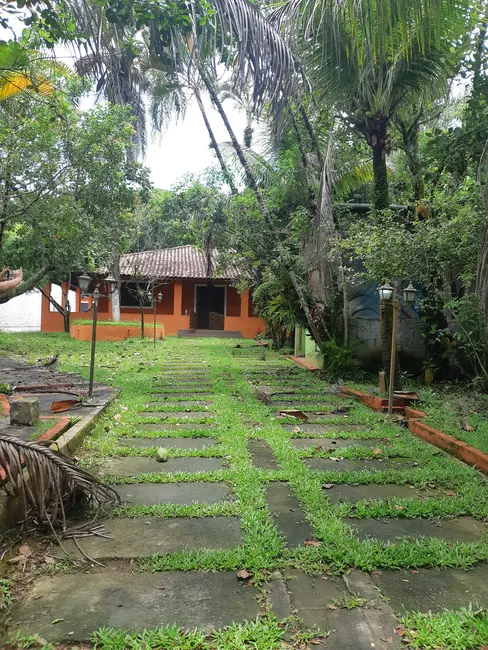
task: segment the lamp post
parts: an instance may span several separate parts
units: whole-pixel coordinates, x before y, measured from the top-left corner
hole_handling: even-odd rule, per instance
[[[381,302],[388,303],[392,302],[393,312],[390,367],[388,398],[388,414],[392,415],[393,409],[394,385],[395,376],[396,360],[397,325],[400,306],[400,299],[395,294],[395,289],[387,282],[378,289]],[[410,282],[407,288],[403,290],[403,301],[407,304],[411,304],[415,299],[417,291]]]
[[[102,295],[99,290],[99,284],[97,280],[95,288],[90,295],[89,289],[92,279],[86,273],[78,277],[78,284],[83,294],[92,296],[93,306],[92,333],[90,368],[88,399],[91,400],[93,393],[94,371],[95,356],[98,313],[98,301]],[[110,276],[106,278],[105,282],[107,290],[107,297],[110,299],[115,289],[116,282],[114,278]]]
[[[155,347],[156,343],[156,305],[161,303],[163,298],[163,294],[160,290],[156,297],[153,292],[148,292],[151,297],[152,302],[153,306],[153,318],[154,336],[153,340],[154,344]]]

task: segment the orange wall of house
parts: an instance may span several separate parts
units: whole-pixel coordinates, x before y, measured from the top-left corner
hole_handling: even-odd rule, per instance
[[[241,305],[241,297],[235,287],[228,286],[227,291],[227,305],[226,316],[231,317],[240,317],[242,312]]]
[[[196,282],[191,280],[183,280],[179,282],[182,287],[182,295],[181,308],[179,312],[178,311],[175,313],[185,314],[185,310],[189,314],[194,310],[194,306],[195,286]]]
[[[162,304],[157,304],[157,312],[156,321],[164,326],[165,336],[176,335],[179,329],[189,329],[190,323],[190,313],[193,307],[195,281],[177,280],[169,284],[163,285],[157,289],[156,294],[161,289],[163,296]],[[266,326],[263,320],[254,316],[250,311],[251,303],[248,289],[240,296],[234,288],[229,286],[227,293],[227,314],[224,320],[224,331],[240,331],[245,338],[254,338],[258,330],[265,332]],[[41,331],[48,332],[64,332],[64,323],[62,315],[57,312],[51,312],[49,308],[49,302],[43,295],[41,305]],[[112,320],[111,302],[104,298],[104,304],[100,299],[99,320]],[[140,312],[138,308],[121,308],[121,320],[139,320]],[[91,319],[92,312],[77,312],[71,313],[71,320],[82,319]],[[153,312],[151,307],[145,310],[145,319],[147,326],[153,322]],[[46,285],[45,291],[49,296],[50,290],[50,285]],[[78,296],[77,306],[80,304]],[[184,314],[186,308],[188,315]]]

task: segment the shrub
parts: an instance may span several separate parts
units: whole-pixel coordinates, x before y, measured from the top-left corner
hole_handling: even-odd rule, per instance
[[[324,371],[326,375],[333,379],[340,378],[350,378],[357,374],[359,367],[359,362],[355,355],[355,344],[351,343],[345,344],[339,344],[333,339],[324,343],[322,350],[324,361]]]

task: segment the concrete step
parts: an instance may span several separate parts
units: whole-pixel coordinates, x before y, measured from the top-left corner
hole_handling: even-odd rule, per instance
[[[180,329],[177,335],[179,337],[202,337],[225,338],[242,338],[242,333],[239,331],[209,330],[210,329],[197,329],[193,330],[189,329],[188,330]]]

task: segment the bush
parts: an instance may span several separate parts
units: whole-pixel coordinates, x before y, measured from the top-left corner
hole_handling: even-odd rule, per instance
[[[344,379],[351,378],[357,374],[359,367],[359,362],[355,355],[355,346],[353,343],[343,344],[339,344],[332,339],[324,343],[322,350],[324,361],[324,371],[326,375],[333,379],[340,378]]]

